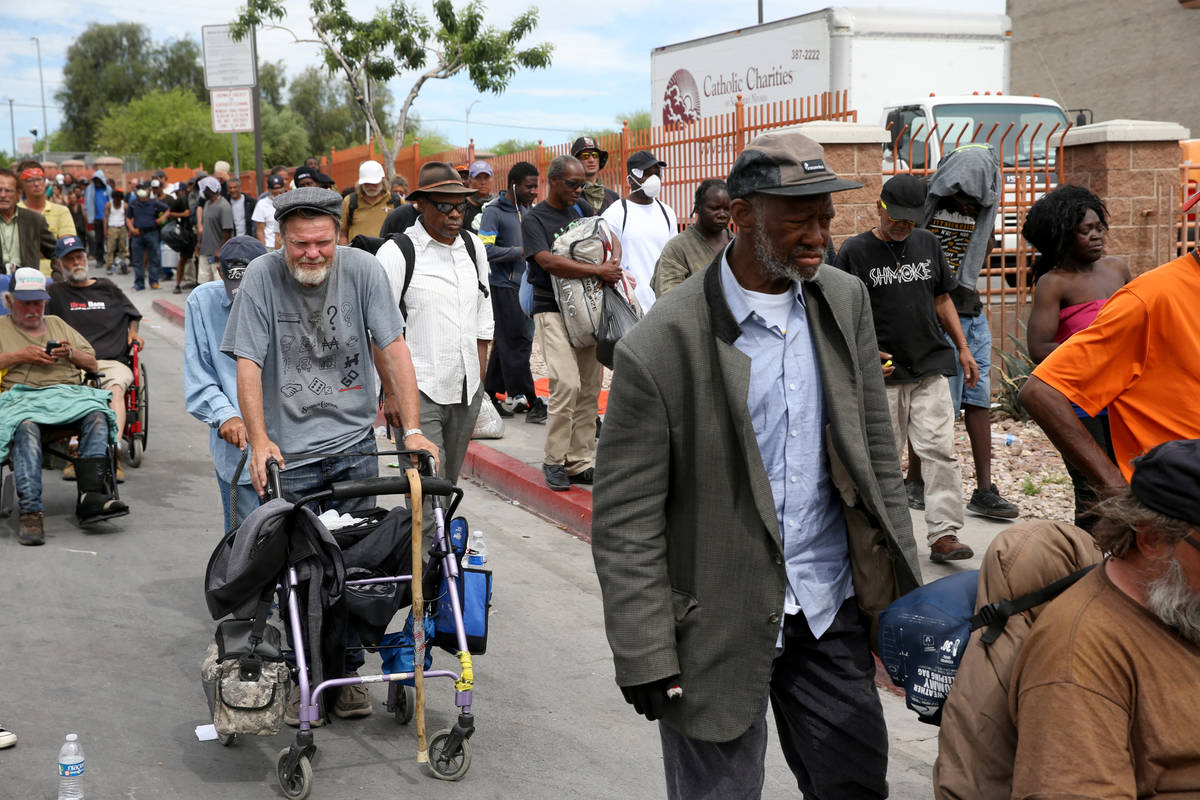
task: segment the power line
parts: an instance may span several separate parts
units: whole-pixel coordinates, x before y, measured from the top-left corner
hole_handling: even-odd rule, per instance
[[[535,126],[515,124],[495,123],[484,122],[476,120],[472,124],[494,127],[511,128],[531,130],[539,130],[570,133],[576,132],[577,129],[567,129],[544,126]],[[421,117],[419,122],[462,123],[463,119],[443,118],[431,118]]]

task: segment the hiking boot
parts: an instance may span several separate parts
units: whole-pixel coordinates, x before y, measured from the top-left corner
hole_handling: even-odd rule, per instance
[[[953,560],[963,560],[972,558],[974,554],[971,548],[962,542],[953,534],[947,534],[936,540],[930,547],[930,561],[934,563],[941,563]]]
[[[5,749],[14,746],[17,742],[17,738],[16,734],[0,725],[0,749]]]
[[[1005,500],[1001,497],[995,484],[993,482],[986,490],[977,488],[973,493],[967,508],[971,512],[987,517],[998,519],[1015,519],[1020,515],[1017,506]]]
[[[35,512],[21,513],[19,519],[18,542],[23,545],[36,546],[44,544],[43,517],[43,512]]]
[[[63,467],[62,480],[67,481],[76,481],[76,472],[75,465],[73,462],[69,462]]]
[[[907,498],[907,504],[910,509],[915,510],[925,510],[924,491],[924,485],[923,481],[904,481]]]
[[[124,483],[126,478],[125,473],[121,464],[119,460],[118,460],[116,468],[115,477],[117,483]]]
[[[284,723],[290,727],[299,727],[300,721],[299,717],[300,695],[300,691],[298,685],[293,685],[290,693],[289,698],[284,714]],[[323,726],[325,722],[324,718],[319,718],[310,723],[310,727],[315,728]]]
[[[514,414],[527,412],[531,406],[525,395],[518,395],[512,399],[510,409]]]
[[[340,687],[338,699],[333,708],[334,715],[340,718],[347,719],[358,718],[368,716],[373,713],[373,706],[366,684],[353,684]],[[353,672],[345,677],[358,677],[358,672]]]
[[[571,483],[562,465],[543,464],[543,472],[547,486],[555,491],[566,491],[570,489]]]
[[[514,416],[513,412],[507,410],[501,402],[494,397],[490,397],[491,403],[501,418],[511,418]]]
[[[548,416],[548,408],[546,402],[540,398],[536,398],[529,408],[526,414],[526,422],[533,424],[545,424]]]
[[[569,482],[573,484],[579,484],[592,485],[594,482],[594,468],[588,468],[583,471],[574,475],[569,475]]]

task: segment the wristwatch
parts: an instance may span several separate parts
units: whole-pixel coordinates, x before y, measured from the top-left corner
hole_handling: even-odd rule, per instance
[[[423,435],[423,431],[418,427],[416,428],[411,428],[404,431],[402,438],[405,440],[413,435]]]

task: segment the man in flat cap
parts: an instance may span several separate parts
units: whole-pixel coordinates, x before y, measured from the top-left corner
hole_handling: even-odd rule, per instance
[[[760,796],[770,699],[783,751],[805,798],[885,798],[888,742],[871,659],[876,613],[921,581],[891,426],[868,294],[861,281],[823,263],[829,241],[834,192],[861,187],[838,177],[825,165],[822,146],[799,133],[771,133],[758,136],[739,157],[727,179],[738,235],[702,274],[671,291],[619,344],[596,467],[592,544],[619,687],[637,712],[659,722],[669,798]]]
[[[1107,559],[1044,609],[1026,639],[1013,670],[1008,702],[1018,732],[1012,798],[1072,797],[1077,798],[1200,796],[1200,750],[1197,746],[1196,721],[1200,714],[1200,505],[1195,488],[1200,484],[1200,439],[1168,441],[1133,461],[1129,487],[1095,508],[1099,520],[1092,533]]]
[[[275,457],[282,469],[282,488],[286,496],[298,497],[336,481],[377,476],[376,444],[373,428],[377,413],[376,368],[382,380],[388,423],[404,433],[404,446],[437,454],[437,448],[420,432],[418,395],[410,353],[402,335],[404,323],[378,261],[366,251],[337,246],[342,197],[335,191],[309,187],[286,192],[274,200],[283,248],[255,258],[247,268],[234,301],[220,350],[237,359],[237,398],[250,450],[249,466],[254,487],[261,496],[265,491],[267,458]],[[373,710],[365,686],[343,688],[333,711],[340,717],[363,717]],[[330,502],[324,506],[344,513],[374,507],[375,497]],[[347,650],[346,673],[354,673],[363,664],[362,650]],[[339,453],[326,458],[284,458],[282,453]],[[298,692],[284,721],[299,724]]]

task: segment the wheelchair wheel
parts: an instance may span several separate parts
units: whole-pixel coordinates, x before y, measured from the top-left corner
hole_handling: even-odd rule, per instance
[[[138,376],[138,388],[136,392],[136,408],[135,413],[138,432],[133,434],[131,438],[129,453],[129,461],[132,467],[140,467],[148,441],[148,424],[149,416],[148,407],[149,391],[144,363],[139,363]]]

